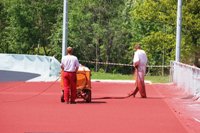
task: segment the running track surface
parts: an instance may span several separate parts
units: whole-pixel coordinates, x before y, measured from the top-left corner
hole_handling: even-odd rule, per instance
[[[198,106],[199,110],[199,103],[193,101],[192,98],[186,97],[184,93],[183,93],[172,84],[146,84],[146,89],[148,98],[144,99],[140,98],[139,94],[135,97],[123,98],[131,91],[134,86],[134,83],[116,83],[94,82],[92,84],[92,103],[86,103],[81,99],[77,99],[78,104],[65,104],[60,102],[60,97],[61,91],[59,82],[0,82],[0,132],[3,133],[196,133],[200,131],[199,115],[199,111],[193,108]],[[189,105],[196,105],[191,109]]]

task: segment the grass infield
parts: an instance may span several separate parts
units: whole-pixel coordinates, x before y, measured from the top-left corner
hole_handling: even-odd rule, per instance
[[[93,72],[92,70],[92,74],[91,78],[94,79],[102,79],[106,80],[104,79],[115,80],[133,80],[134,78],[134,76],[130,74],[129,75],[117,74],[108,73],[98,72]],[[168,83],[169,81],[169,76],[145,76],[145,80],[148,80],[152,82],[153,83]]]

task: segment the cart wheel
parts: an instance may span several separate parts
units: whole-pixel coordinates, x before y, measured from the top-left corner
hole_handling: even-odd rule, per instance
[[[62,91],[61,98],[61,102],[65,102],[64,97],[64,91]]]
[[[92,100],[91,95],[91,90],[86,89],[85,92],[85,98],[83,99],[85,99],[87,103],[91,102],[91,98]]]

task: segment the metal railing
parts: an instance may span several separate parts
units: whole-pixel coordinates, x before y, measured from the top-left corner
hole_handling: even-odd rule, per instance
[[[174,62],[176,61],[172,62],[171,63],[170,77],[171,82],[175,83],[179,88],[183,89],[183,91],[190,95],[192,95],[198,99],[200,98],[200,68],[198,68],[194,66],[192,66],[178,62]]]

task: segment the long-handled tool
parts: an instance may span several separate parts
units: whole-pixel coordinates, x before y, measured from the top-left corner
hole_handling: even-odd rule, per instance
[[[135,97],[136,93],[135,95],[135,90],[138,89],[137,82],[137,78],[135,82],[136,82],[136,83],[135,87],[132,92],[129,93],[127,97],[127,98],[132,96]],[[136,75],[137,73],[136,77],[139,76],[138,73],[137,67],[135,67]]]
[[[127,98],[132,96],[135,97],[135,90],[138,89],[137,86],[135,86],[134,91],[130,92],[128,95],[127,97],[126,95]]]

